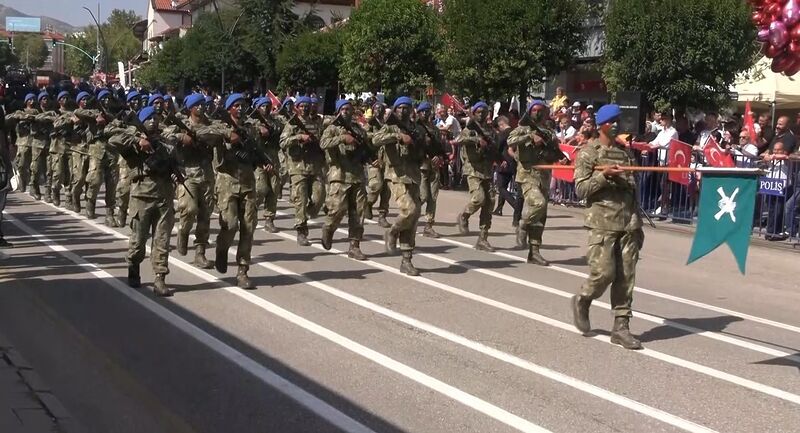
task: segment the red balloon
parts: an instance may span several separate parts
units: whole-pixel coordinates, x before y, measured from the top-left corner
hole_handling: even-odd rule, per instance
[[[771,70],[775,73],[780,73],[788,69],[788,67],[793,65],[795,58],[789,55],[784,53],[779,56],[774,58],[771,66]]]
[[[789,77],[790,77],[800,72],[800,57],[794,57],[794,62],[790,65],[784,70],[784,74]]]
[[[782,6],[779,2],[775,2],[770,4],[764,9],[766,14],[774,17],[775,16],[782,16]]]
[[[800,42],[796,41],[791,41],[787,48],[787,52],[793,56],[794,57],[800,56]]]
[[[784,48],[775,46],[768,43],[765,43],[762,50],[762,51],[766,57],[771,58],[775,58],[781,54],[785,51]]]
[[[789,30],[789,35],[790,39],[797,41],[800,41],[800,23],[799,23]]]

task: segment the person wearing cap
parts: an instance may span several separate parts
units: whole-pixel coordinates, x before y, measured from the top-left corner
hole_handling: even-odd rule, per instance
[[[256,159],[257,151],[255,140],[243,117],[244,95],[235,92],[227,97],[223,106],[229,115],[232,124],[222,130],[223,140],[217,143],[214,158],[214,166],[217,171],[215,187],[217,195],[217,204],[220,211],[220,230],[216,240],[215,267],[218,272],[223,274],[227,272],[228,264],[228,252],[238,230],[239,238],[236,255],[237,273],[237,286],[243,289],[251,289],[255,288],[248,275],[250,264],[254,232],[257,225],[257,208],[255,174],[254,168],[263,162]]]
[[[280,145],[287,155],[287,166],[291,184],[291,197],[295,212],[295,222],[294,227],[297,232],[297,244],[303,246],[309,246],[308,235],[308,219],[316,217],[322,208],[325,200],[325,189],[323,178],[324,155],[319,142],[321,135],[322,122],[318,115],[311,116],[312,99],[304,96],[298,98],[295,103],[300,113],[293,121],[287,122],[280,139]],[[292,122],[297,121],[301,123],[302,127]]]
[[[359,247],[364,233],[363,217],[366,200],[366,193],[363,182],[365,153],[368,149],[367,133],[353,119],[354,109],[350,102],[344,99],[336,101],[336,119],[324,131],[320,143],[329,164],[327,176],[328,184],[327,206],[329,210],[322,229],[321,244],[326,250],[330,250],[336,229],[344,216],[348,215],[348,236],[350,243],[348,257],[358,260],[367,260]]]
[[[121,157],[118,159],[119,173],[117,185],[115,193],[117,206],[113,227],[125,227],[127,224],[127,220],[130,198],[131,181],[130,170],[125,159]],[[141,99],[139,92],[132,90],[125,97],[126,104],[122,114],[118,117],[124,119],[128,119],[138,114]],[[125,123],[119,119],[111,122],[117,133],[122,133],[126,127]]]
[[[82,91],[76,97],[77,108],[73,112],[73,116],[72,121],[74,130],[80,139],[72,146],[70,179],[71,177],[70,190],[72,207],[67,209],[77,212],[81,212],[81,197],[83,196],[86,185],[86,178],[88,171],[89,162],[88,149],[88,142],[93,136],[94,127],[90,127],[91,122],[87,120],[82,120],[76,115],[82,110],[86,110],[82,113],[86,116],[90,116],[90,110],[87,109],[91,94]]]
[[[112,135],[108,142],[127,162],[130,169],[131,181],[130,206],[131,216],[129,246],[126,258],[128,266],[128,283],[131,288],[141,287],[140,264],[145,259],[147,242],[153,232],[153,238],[150,258],[154,275],[153,292],[160,297],[172,296],[174,290],[166,286],[165,277],[169,272],[168,263],[170,247],[170,239],[174,223],[174,206],[175,188],[173,182],[174,166],[176,159],[175,148],[162,137],[158,118],[153,107],[146,107],[138,113],[138,119],[149,134],[145,137],[141,132],[131,127],[123,133]]]
[[[400,119],[396,122],[387,122],[373,136],[373,145],[384,149],[386,166],[385,175],[391,183],[390,187],[398,208],[398,213],[393,225],[383,234],[387,253],[396,255],[398,240],[402,257],[400,272],[412,276],[420,276],[412,261],[415,244],[416,229],[421,210],[420,192],[421,176],[420,166],[426,155],[425,142],[425,132],[411,120],[413,102],[410,97],[402,96],[395,100],[393,105],[394,115]]]
[[[53,125],[52,139],[49,151],[48,168],[48,179],[51,190],[53,205],[61,206],[61,189],[65,187],[66,206],[69,210],[72,206],[72,196],[70,192],[70,156],[68,152],[72,145],[78,142],[80,138],[75,131],[72,119],[74,111],[66,104],[70,98],[69,92],[63,90],[56,96],[59,107],[59,114]]]
[[[33,197],[40,201],[41,197],[41,176],[47,177],[47,161],[49,154],[49,150],[54,123],[58,117],[58,113],[49,109],[50,96],[47,92],[43,91],[37,97],[37,103],[39,112],[35,117],[30,127],[31,131],[30,139],[31,153],[30,173],[31,177],[29,186],[29,190]],[[44,197],[46,202],[52,203],[51,188],[49,182],[46,181],[44,187]]]
[[[418,125],[425,131],[426,148],[428,152],[420,167],[421,173],[420,195],[421,203],[425,205],[425,212],[426,224],[423,231],[423,236],[431,238],[439,238],[440,236],[434,229],[437,200],[440,186],[440,173],[445,160],[445,149],[441,139],[441,135],[432,122],[433,114],[433,107],[429,102],[423,101],[416,108]]]
[[[372,209],[376,202],[378,203],[378,217],[377,224],[384,229],[392,227],[386,218],[388,213],[391,195],[391,191],[387,177],[385,175],[386,166],[385,159],[385,152],[383,147],[380,148],[371,150],[367,164],[367,201],[365,207],[365,218],[372,220],[374,215]],[[375,102],[372,107],[373,116],[369,123],[367,134],[371,137],[381,129],[385,121],[387,105],[381,102]]]
[[[20,181],[18,191],[25,192],[31,179],[30,173],[31,157],[32,155],[30,143],[31,139],[31,125],[39,111],[35,108],[36,96],[34,93],[28,93],[24,99],[24,108],[6,115],[6,121],[8,124],[9,128],[14,127],[16,132],[16,149],[15,164],[19,172]]]
[[[497,145],[492,127],[487,124],[490,113],[490,107],[483,101],[479,101],[470,108],[470,119],[467,126],[456,139],[456,143],[462,150],[461,157],[463,164],[463,173],[467,178],[470,198],[462,212],[458,214],[456,221],[460,233],[464,235],[469,233],[468,221],[471,216],[479,211],[479,236],[475,246],[477,250],[493,252],[495,250],[488,241],[489,230],[492,222],[493,199],[490,192],[493,175],[492,170],[494,162],[498,159]]]
[[[256,167],[256,176],[257,203],[264,203],[265,230],[270,233],[278,233],[274,220],[277,213],[277,206],[280,184],[280,165],[279,161],[280,147],[280,137],[281,125],[272,117],[272,100],[268,97],[261,97],[254,100],[254,109],[258,110],[259,116],[252,117],[247,121],[255,131],[256,143],[267,155],[272,162],[268,167]]]
[[[614,323],[611,334],[611,342],[629,349],[642,349],[641,343],[631,334],[629,329],[636,268],[644,238],[636,193],[636,180],[632,173],[618,167],[635,165],[635,161],[627,148],[616,140],[621,109],[618,105],[608,104],[598,110],[596,117],[600,137],[586,144],[578,155],[574,174],[575,186],[578,197],[586,201],[585,226],[589,230],[588,250],[586,255],[590,270],[588,277],[571,301],[574,324],[579,331],[585,334],[590,332],[589,310],[592,300],[599,298],[611,286],[611,304],[614,317]]]
[[[525,207],[517,231],[517,247],[528,249],[527,263],[549,267],[549,263],[540,253],[547,216],[550,180],[551,176],[550,171],[535,169],[535,165],[555,163],[563,158],[563,154],[560,150],[555,132],[545,126],[549,110],[543,100],[534,100],[529,104],[527,114],[530,120],[527,124],[522,124],[509,134],[508,143],[513,152],[517,161],[517,173],[515,181],[521,188]]]

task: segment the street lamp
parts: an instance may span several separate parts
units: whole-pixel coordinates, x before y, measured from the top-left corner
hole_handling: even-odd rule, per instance
[[[103,52],[104,56],[102,56],[104,61],[104,70],[108,73],[108,58],[107,45],[99,23],[93,12],[89,8],[84,6],[83,9],[87,11],[91,16],[95,23],[97,28],[97,39],[96,44],[97,54],[98,60],[101,56],[100,41],[102,38],[103,48]],[[98,15],[100,14],[99,7],[98,3]]]

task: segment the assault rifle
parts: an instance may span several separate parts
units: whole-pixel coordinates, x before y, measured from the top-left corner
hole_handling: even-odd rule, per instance
[[[480,137],[483,140],[487,143],[487,148],[486,152],[490,152],[489,157],[494,161],[498,161],[502,160],[502,156],[499,151],[497,144],[494,138],[488,136],[483,129],[474,119],[470,118],[465,126],[470,130],[476,132]]]
[[[193,199],[195,198],[185,184],[185,178],[178,168],[177,161],[173,158],[168,158],[166,162],[167,167],[159,167],[160,162],[157,155],[160,148],[164,144],[161,144],[161,138],[159,134],[149,132],[142,122],[135,115],[128,120],[137,130],[141,134],[152,144],[153,150],[148,157],[145,158],[144,162],[151,170],[158,171],[164,169],[169,172],[170,178],[177,184],[183,186],[188,195]]]

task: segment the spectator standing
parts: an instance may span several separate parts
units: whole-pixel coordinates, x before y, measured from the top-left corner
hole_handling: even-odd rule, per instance
[[[722,139],[722,134],[719,129],[718,123],[719,119],[719,114],[712,112],[705,115],[703,123],[704,127],[701,131],[695,143],[694,150],[702,151],[708,143],[711,138],[713,137],[717,143],[721,143]]]
[[[509,119],[504,116],[497,117],[498,131],[497,139],[500,151],[503,159],[497,167],[496,176],[496,186],[499,195],[497,205],[493,211],[493,215],[502,216],[502,209],[507,201],[513,208],[513,214],[512,225],[517,228],[521,217],[522,203],[519,198],[521,194],[512,193],[512,189],[517,189],[513,181],[516,174],[516,161],[512,153],[509,152],[507,139],[512,130]]]
[[[573,125],[571,120],[569,116],[565,115],[559,115],[559,121],[558,130],[556,136],[560,142],[564,143],[570,141],[575,135],[577,131]]]
[[[771,125],[771,119],[769,115],[763,112],[758,119],[757,126],[758,142],[756,144],[759,149],[759,154],[766,152],[773,140],[775,133]]]
[[[795,124],[792,128],[792,131],[796,137],[797,136],[800,135],[800,112],[796,114]]]
[[[788,167],[788,154],[785,149],[784,143],[780,141],[776,141],[767,155],[764,156],[764,163],[762,166],[767,172],[766,177],[772,179],[787,180],[786,190],[790,189],[788,182],[789,178]],[[766,205],[768,210],[767,229],[766,239],[772,241],[785,240],[789,234],[783,233],[784,219],[784,201],[781,197],[766,196],[762,205]]]
[[[550,105],[550,109],[551,113],[556,113],[562,108],[566,107],[568,103],[568,98],[565,92],[563,87],[557,87],[556,92],[556,96],[551,100]]]
[[[788,116],[781,116],[778,120],[775,126],[775,132],[774,137],[770,143],[769,148],[770,152],[774,150],[774,146],[780,141],[783,145],[783,151],[787,154],[794,153],[797,149],[797,140],[790,128],[790,120]]]
[[[570,119],[571,123],[574,128],[579,128],[581,123],[582,117],[582,105],[580,101],[576,101],[572,104],[572,108],[570,114]]]

